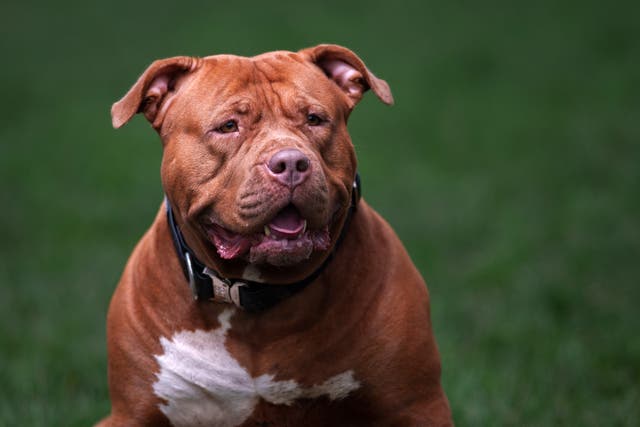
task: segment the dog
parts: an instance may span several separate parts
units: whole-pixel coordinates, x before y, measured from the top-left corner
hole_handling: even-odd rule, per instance
[[[355,151],[346,127],[350,112],[369,89],[386,105],[394,102],[388,83],[376,77],[353,51],[337,45],[319,45],[296,52],[276,51],[249,58],[223,54],[201,58],[181,56],[154,61],[111,110],[113,127],[119,128],[141,112],[160,136],[163,147],[161,178],[166,197],[152,225],[135,247],[112,298],[107,319],[108,377],[112,413],[97,425],[104,426],[444,426],[453,425],[448,401],[441,385],[441,363],[431,326],[428,290],[393,229],[361,198]]]

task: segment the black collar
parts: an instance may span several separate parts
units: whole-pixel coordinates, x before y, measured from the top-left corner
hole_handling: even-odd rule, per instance
[[[199,261],[187,245],[179,228],[175,221],[173,211],[167,198],[165,202],[169,227],[177,254],[194,297],[196,300],[232,303],[245,310],[255,312],[265,310],[300,291],[313,282],[321,274],[332,259],[333,255],[344,238],[350,222],[361,196],[360,176],[356,174],[352,191],[352,199],[347,218],[332,252],[321,265],[311,275],[300,281],[285,285],[273,285],[257,282],[225,278]]]

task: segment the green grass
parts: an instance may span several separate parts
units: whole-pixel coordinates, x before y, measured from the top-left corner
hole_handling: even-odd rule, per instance
[[[634,425],[640,417],[640,188],[640,8],[636,2],[505,2],[348,2],[292,3],[132,2],[9,2],[0,13],[3,98],[0,107],[0,426],[87,426],[108,412],[104,323],[108,302],[130,250],[151,221],[163,195],[159,182],[160,143],[140,116],[120,132],[111,130],[109,108],[153,59],[181,54],[232,53],[250,55],[273,49],[293,50],[322,42],[342,43],[356,51],[393,89],[397,105],[388,109],[369,95],[351,118],[351,131],[359,156],[365,197],[394,225],[429,284],[435,329],[443,360],[443,379],[458,426]]]

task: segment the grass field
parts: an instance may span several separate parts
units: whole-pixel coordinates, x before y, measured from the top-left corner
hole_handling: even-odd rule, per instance
[[[397,104],[390,109],[368,96],[351,118],[350,128],[358,152],[365,196],[395,227],[430,286],[435,329],[443,360],[443,380],[458,426],[633,426],[640,421],[640,29],[638,2],[557,1],[519,2],[458,2],[454,1],[277,3],[165,2],[7,2],[0,6],[2,99],[0,112],[0,426],[87,426],[109,411],[106,381],[105,317],[108,301],[131,249],[150,222],[163,197],[158,173],[162,147],[146,122],[139,117],[118,133],[110,128],[109,108],[153,59],[181,54],[237,53],[247,56],[274,49],[294,50],[322,42],[342,43],[356,51],[376,74],[390,82]]]

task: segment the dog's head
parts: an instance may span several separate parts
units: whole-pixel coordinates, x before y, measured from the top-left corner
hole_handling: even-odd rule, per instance
[[[249,58],[227,55],[219,55],[202,58],[180,57],[159,60],[151,64],[125,96],[111,107],[114,128],[122,127],[135,113],[142,112],[161,136],[164,148],[161,174],[163,186],[187,242],[201,260],[225,276],[276,282],[288,282],[302,278],[320,265],[335,243],[347,215],[356,168],[356,158],[346,125],[350,112],[369,88],[386,104],[394,102],[388,85],[373,75],[356,55],[348,49],[333,45],[319,45],[296,53],[280,51]]]

